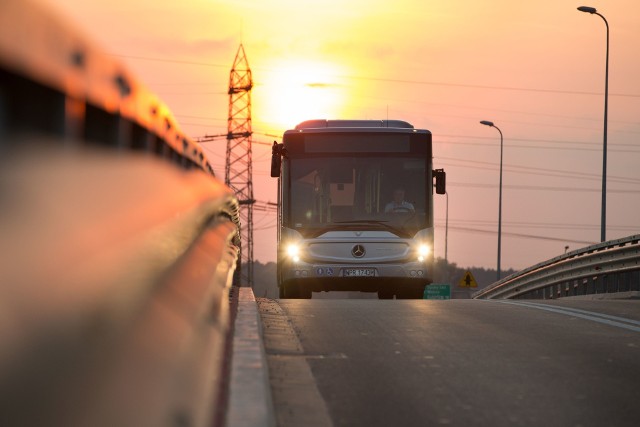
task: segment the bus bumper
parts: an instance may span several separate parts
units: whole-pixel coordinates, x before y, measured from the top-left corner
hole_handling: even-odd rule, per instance
[[[316,264],[300,262],[283,266],[279,286],[296,286],[306,292],[335,291],[349,291],[378,292],[385,295],[402,294],[406,291],[415,295],[419,295],[426,285],[432,282],[432,276],[429,264],[422,262],[410,262],[399,264],[354,265],[348,264]]]

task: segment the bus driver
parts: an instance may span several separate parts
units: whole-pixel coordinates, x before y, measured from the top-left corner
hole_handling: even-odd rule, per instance
[[[404,200],[405,194],[405,190],[399,187],[394,190],[393,195],[393,201],[387,204],[385,208],[385,213],[412,213],[416,211],[413,204]]]

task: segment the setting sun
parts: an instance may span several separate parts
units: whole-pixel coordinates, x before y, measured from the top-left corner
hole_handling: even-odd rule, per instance
[[[262,123],[266,124],[269,128],[281,131],[293,127],[298,123],[308,119],[329,118],[340,117],[343,108],[344,94],[345,89],[338,76],[340,72],[338,67],[325,63],[306,61],[297,61],[276,64],[263,70],[263,77],[256,81],[254,96],[255,116]]]

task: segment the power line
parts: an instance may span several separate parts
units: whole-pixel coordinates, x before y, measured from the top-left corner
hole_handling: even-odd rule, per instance
[[[601,189],[593,188],[565,187],[540,186],[524,185],[503,185],[503,188],[507,189],[528,190],[548,191],[577,192],[601,192]],[[478,188],[498,188],[497,184],[470,183],[456,182],[448,182],[447,185],[455,187]],[[622,194],[639,194],[640,190],[619,190],[607,189],[607,193]]]
[[[344,75],[339,77],[357,80],[362,80],[383,82],[420,85],[427,85],[451,87],[460,87],[478,89],[484,89],[510,91],[520,91],[544,93],[552,93],[578,95],[603,96],[603,93],[582,91],[559,90],[553,89],[532,88],[501,86],[480,85],[442,82],[398,79],[370,77]],[[640,98],[640,94],[623,94],[617,93],[615,94],[609,93],[609,96]]]
[[[142,60],[149,61],[159,62],[174,63],[188,65],[192,65],[212,67],[221,68],[226,68],[229,66],[227,65],[210,63],[187,60],[183,60],[167,58],[150,57],[142,56],[131,55],[115,54],[110,54],[113,56],[123,58]]]
[[[551,177],[570,179],[577,179],[594,181],[598,181],[601,179],[594,175],[583,174],[586,176],[578,176],[560,172],[554,173],[542,173],[524,170],[520,170],[504,167],[506,172],[528,175]],[[458,167],[468,169],[475,169],[493,171],[497,171],[496,167],[488,167],[468,165],[451,164],[446,162],[439,162],[439,166]],[[608,181],[623,184],[638,184],[638,181],[629,181],[629,178],[616,179],[612,177],[608,177]]]
[[[216,121],[225,122],[227,122],[228,119],[216,118],[200,116],[184,115],[176,114],[175,117],[190,118],[200,119]]]
[[[601,143],[580,141],[558,140],[551,139],[515,138],[509,137],[509,142],[532,142],[541,143],[564,144],[582,145],[601,146]],[[495,141],[495,137],[468,135],[436,134],[436,138],[460,138],[473,139],[490,140]],[[638,147],[638,144],[628,143],[615,143],[612,145],[619,146]],[[449,142],[434,141],[434,143],[443,144],[450,144],[455,143],[471,145],[477,143]],[[500,144],[491,144],[491,146],[497,146]],[[520,147],[522,146],[514,145],[512,147]]]
[[[350,75],[335,75],[335,77],[356,80],[417,85],[425,85],[449,87],[460,87],[464,88],[530,92],[543,93],[551,93],[575,95],[603,96],[603,93],[597,92],[535,88],[504,86],[481,85],[419,80],[397,79],[378,77]],[[116,54],[111,55],[117,57],[141,60],[181,64],[222,68],[226,68],[226,66],[221,64],[165,58]],[[609,93],[610,97],[640,98],[640,94]]]
[[[541,151],[542,150],[559,150],[572,151],[595,152],[602,152],[602,149],[594,148],[563,147],[523,145],[510,145],[509,149],[515,148],[516,149],[532,149]],[[477,146],[490,147],[499,147],[499,144],[483,143],[479,143],[455,141],[456,142],[448,142],[445,144],[456,145],[461,145],[479,147]],[[610,152],[625,153],[640,154],[640,150],[629,150],[610,148],[607,150]],[[595,147],[596,144],[591,144]],[[631,145],[630,143],[625,145]]]
[[[567,178],[584,179],[600,179],[600,175],[574,171],[561,171],[554,169],[531,167],[519,165],[503,165],[504,168],[513,173],[517,173],[541,175]],[[496,163],[461,159],[457,158],[434,156],[434,158],[460,162],[464,163],[491,166],[491,168],[479,166],[459,165],[455,165],[448,164],[449,166],[493,170],[499,166]],[[640,179],[608,175],[608,179],[619,183],[634,184],[640,184]]]
[[[546,236],[542,236],[518,233],[506,232],[503,231],[502,234],[508,236],[519,238],[538,240],[554,241],[566,243],[573,243],[591,245],[596,243],[592,241],[586,241],[567,238],[562,238]],[[490,234],[494,235],[498,233],[495,231],[453,226],[449,225],[449,230],[463,231],[467,232],[483,234]],[[435,226],[438,228],[446,228],[443,226]]]
[[[206,92],[202,91],[192,92],[167,92],[160,90],[156,90],[156,92],[160,95],[164,96],[169,95],[188,95],[192,97],[195,96],[201,96],[218,95],[224,96],[229,95],[223,92]]]
[[[274,225],[265,226],[258,228],[257,228],[254,230],[260,231],[274,228],[278,225],[276,224],[272,224]]]
[[[502,223],[510,228],[541,229],[577,230],[579,231],[594,230],[599,230],[600,225],[592,224],[577,224],[555,223],[536,222],[516,221],[507,221]],[[449,223],[455,226],[473,225],[483,227],[497,227],[497,221],[493,220],[461,219],[450,219]],[[622,225],[608,225],[608,229],[617,231],[636,232],[640,227],[636,226]],[[437,227],[444,225],[444,220],[438,218]]]
[[[527,126],[534,126],[539,129],[542,126],[546,128],[558,128],[575,129],[587,131],[598,131],[599,128],[561,124],[554,124],[546,122],[542,125],[540,122],[526,122],[504,119],[500,119],[501,123],[509,123]],[[459,119],[468,122],[475,122],[477,119],[477,114],[470,116],[450,114],[445,114],[429,112],[427,117],[441,117]],[[394,114],[399,112],[405,116],[409,116],[415,114],[415,110],[405,110],[398,108],[393,108]],[[624,128],[626,129],[611,129],[612,132],[632,134],[640,134],[638,131],[631,130]],[[391,99],[385,98],[387,106]],[[370,106],[370,104],[363,104],[366,108]],[[455,106],[458,108],[466,108],[463,106]],[[634,125],[638,123],[630,123]],[[593,119],[594,123],[597,120]],[[423,112],[422,114],[428,114]]]
[[[523,145],[512,145],[508,148],[522,148],[542,150],[545,149],[582,151],[597,152],[601,151],[600,143],[594,142],[548,139],[532,138],[509,138],[509,142],[526,142],[556,144],[567,144],[571,147],[562,147],[543,146],[537,145],[533,146]],[[466,139],[472,139],[492,141],[496,139],[491,137],[472,135],[444,134],[440,133],[434,136],[434,144],[466,145],[471,146],[481,146],[494,147],[499,145],[495,143],[479,143],[459,141],[442,141],[437,139],[443,138]],[[611,143],[611,151],[626,153],[640,153],[640,150],[624,150],[616,149],[613,147],[629,147],[636,148],[639,144],[627,143]],[[194,118],[215,121],[226,121],[226,119],[199,116],[181,115],[176,114],[175,117]],[[273,138],[282,138],[281,134],[258,131],[254,131],[253,135],[261,135]],[[572,147],[570,145],[586,146],[595,148],[584,148]],[[203,126],[206,124],[194,123],[194,125]]]
[[[181,125],[185,126],[189,126],[202,127],[211,128],[211,125],[209,124],[200,123],[184,122],[180,122]]]
[[[524,115],[546,117],[585,121],[597,121],[602,119],[599,117],[583,117],[567,115],[546,113],[508,109],[490,108],[485,106],[463,105],[440,103],[425,102],[421,100],[413,99],[403,99],[384,97],[369,96],[359,94],[361,95],[355,95],[359,98],[363,98],[381,100],[387,102],[392,101],[404,104],[408,103],[438,107],[447,107],[470,110],[491,111],[492,113],[499,112]],[[609,120],[610,123],[617,123],[629,125],[637,125],[638,122],[631,121]]]
[[[571,147],[553,146],[529,145],[510,145],[508,149],[533,149],[538,151],[547,150],[560,150],[571,151],[594,152],[601,152],[602,149],[595,148],[596,144],[575,142],[574,144],[586,144],[593,145],[594,148]],[[450,141],[445,143],[439,142],[440,144],[459,145],[478,147],[499,147],[499,144],[455,141]],[[610,148],[609,151],[612,152],[623,153],[640,154],[640,150],[629,150]],[[619,145],[634,146],[631,144],[621,144]]]

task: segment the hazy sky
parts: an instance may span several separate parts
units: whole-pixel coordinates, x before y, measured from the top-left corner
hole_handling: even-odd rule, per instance
[[[541,0],[532,3],[509,0],[322,0],[222,0],[57,0],[51,3],[112,55],[116,55],[168,104],[188,134],[194,137],[226,132],[229,71],[240,42],[244,44],[256,85],[252,93],[254,142],[268,142],[301,120],[319,118],[403,119],[434,133],[434,167],[447,170],[449,201],[448,259],[463,267],[478,266],[495,268],[497,244],[499,138],[497,130],[479,124],[480,119],[493,121],[504,134],[503,221],[502,267],[520,269],[563,253],[566,245],[572,250],[600,240],[600,217],[606,26],[600,17],[576,11],[581,1]],[[606,17],[610,24],[609,137],[607,239],[640,233],[640,4],[636,0],[588,2]],[[275,215],[255,212],[255,258],[265,262],[275,260]],[[256,144],[254,150],[254,191],[258,200],[275,201],[275,181],[268,177],[270,147]],[[436,256],[444,257],[445,197],[436,197]],[[205,145],[218,176],[224,177],[225,139]]]

